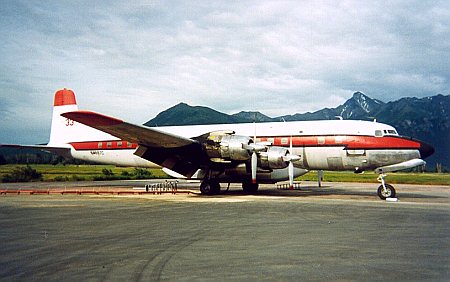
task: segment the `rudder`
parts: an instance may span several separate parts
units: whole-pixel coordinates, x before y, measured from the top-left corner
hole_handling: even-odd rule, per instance
[[[72,142],[94,141],[101,140],[112,140],[116,138],[108,134],[84,125],[64,117],[61,114],[78,110],[75,94],[72,90],[64,88],[56,91],[54,98],[54,103],[51,128],[49,146],[60,146]]]

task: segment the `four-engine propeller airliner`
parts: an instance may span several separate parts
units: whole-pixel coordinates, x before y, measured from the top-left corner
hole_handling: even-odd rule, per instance
[[[258,183],[274,183],[287,180],[293,185],[293,179],[306,173],[311,170],[329,170],[336,171],[351,170],[357,173],[367,170],[375,170],[379,175],[381,183],[377,191],[380,198],[385,199],[396,195],[395,189],[384,181],[384,173],[420,166],[426,164],[423,159],[433,154],[435,150],[430,145],[408,137],[400,136],[392,126],[376,122],[355,120],[338,120],[228,124],[159,127],[152,128],[134,124],[98,113],[79,110],[73,90],[63,89],[57,91],[55,95],[50,140],[47,145],[0,145],[4,146],[36,148],[91,162],[123,166],[150,167],[160,166],[171,176],[202,180],[200,188],[202,194],[218,194],[220,190],[220,183],[242,183],[244,192],[255,193],[258,189]]]

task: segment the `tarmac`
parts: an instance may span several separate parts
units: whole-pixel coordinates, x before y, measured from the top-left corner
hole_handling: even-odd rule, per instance
[[[198,183],[178,182],[178,190],[190,193],[175,193],[128,195],[102,194],[54,194],[50,195],[8,194],[0,196],[0,280],[31,280],[156,281],[165,280],[200,281],[248,281],[321,280],[344,281],[367,280],[372,281],[387,280],[416,281],[423,280],[450,281],[450,186],[395,185],[399,202],[381,201],[376,194],[378,184],[346,183],[325,183],[318,189],[317,183],[303,182],[298,190],[279,190],[273,185],[263,185],[258,195],[244,195],[238,185],[232,185],[229,192],[216,196],[199,196]],[[0,190],[46,190],[61,189],[81,191],[141,190],[148,181],[114,181],[105,182],[42,183],[0,184]]]

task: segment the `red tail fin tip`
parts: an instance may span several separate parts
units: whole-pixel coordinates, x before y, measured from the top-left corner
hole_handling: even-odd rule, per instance
[[[56,91],[54,99],[54,106],[74,105],[76,105],[76,100],[74,92],[72,90],[64,88],[65,89],[63,89]]]

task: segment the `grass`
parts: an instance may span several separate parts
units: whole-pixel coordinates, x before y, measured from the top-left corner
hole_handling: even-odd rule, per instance
[[[395,172],[393,173],[388,173],[386,177],[386,181],[393,184],[412,184],[435,185],[450,185],[450,173],[424,173],[402,172]],[[378,183],[377,179],[378,175],[373,172],[367,172],[360,174],[356,174],[352,172],[340,172],[324,171],[323,181],[334,182],[353,182],[374,183]],[[317,171],[312,171],[301,177],[297,178],[297,180],[304,181],[317,181]]]
[[[123,167],[118,167],[111,165],[33,165],[29,165],[43,175],[43,181],[85,181],[102,180],[125,179],[131,179],[142,178],[137,176],[137,171],[135,168]],[[150,174],[144,174],[140,171],[140,176],[147,176],[144,178],[170,178],[161,169],[148,169],[143,172],[150,172]],[[27,165],[0,165],[0,179],[2,179],[5,175],[10,173],[17,167],[24,167]],[[104,170],[112,172],[113,174],[105,175]]]
[[[117,167],[112,165],[42,165],[29,165],[43,175],[43,181],[86,181],[101,180],[124,179],[134,179],[139,178],[138,171],[134,168]],[[387,182],[395,184],[399,183],[408,184],[443,185],[450,185],[450,173],[413,173],[397,172],[395,173],[389,173],[386,178]],[[325,171],[323,180],[331,182],[362,182],[377,183],[377,175],[372,172],[368,172],[361,174],[355,174],[352,172],[333,172]],[[148,169],[149,174],[145,173],[140,176],[147,178],[170,178],[160,169]],[[0,165],[0,180],[6,175],[10,173],[17,167],[23,167],[26,165]],[[300,181],[317,181],[317,171],[312,171],[305,175],[296,179]],[[105,170],[112,172],[112,175],[105,175]]]

